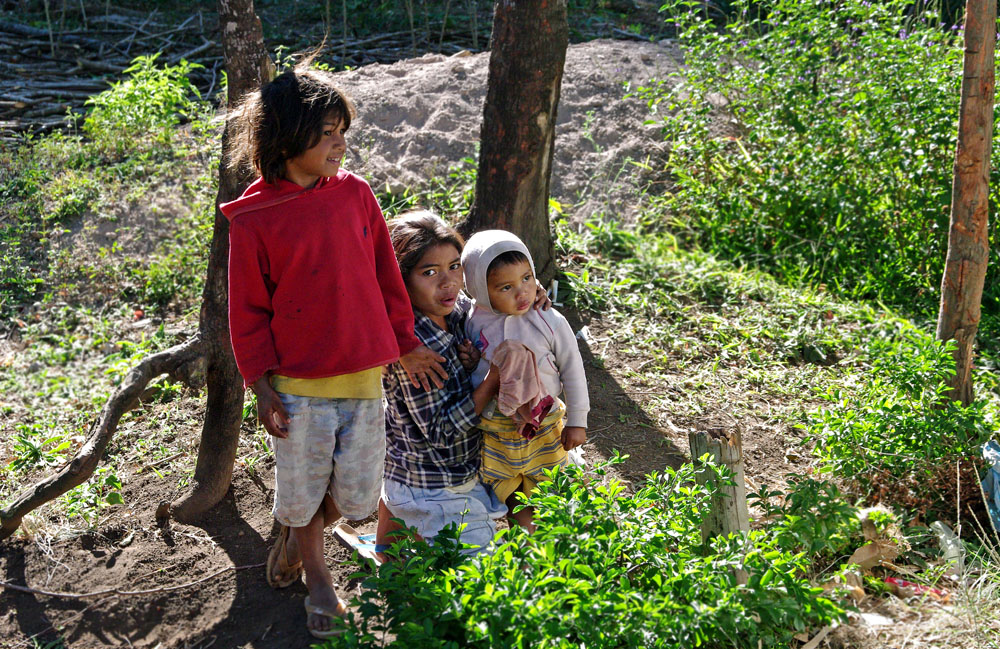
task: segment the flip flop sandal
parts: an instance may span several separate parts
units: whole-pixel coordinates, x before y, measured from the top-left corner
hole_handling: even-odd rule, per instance
[[[303,568],[301,560],[294,564],[289,564],[287,557],[287,544],[290,532],[289,526],[281,525],[278,537],[269,553],[266,565],[266,575],[267,583],[273,588],[285,588],[299,581],[303,572]]]
[[[346,613],[346,609],[341,602],[341,607],[339,612],[312,604],[308,595],[303,603],[308,616],[310,614],[328,618],[332,620],[343,619]],[[319,639],[325,639],[334,637],[343,634],[346,629],[343,625],[337,625],[332,628],[327,630],[318,630],[307,627],[311,635]]]
[[[374,562],[376,566],[380,565],[384,562],[379,558],[378,553],[387,551],[391,546],[383,544],[375,544],[375,534],[368,534],[360,535],[350,524],[342,523],[336,526],[333,531],[334,538],[343,546],[349,550],[356,551],[359,556]]]

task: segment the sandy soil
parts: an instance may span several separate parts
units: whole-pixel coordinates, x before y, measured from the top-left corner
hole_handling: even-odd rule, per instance
[[[575,207],[574,216],[582,219],[603,211],[626,219],[634,213],[640,188],[650,181],[652,173],[625,161],[658,159],[665,150],[657,125],[643,124],[650,118],[644,100],[624,97],[627,88],[637,88],[655,78],[663,79],[678,68],[680,52],[670,41],[651,43],[628,41],[598,40],[569,47],[559,103],[551,191],[554,199]],[[357,101],[358,119],[348,135],[353,159],[346,166],[369,177],[374,187],[389,186],[396,194],[434,175],[441,175],[464,158],[475,156],[487,83],[488,54],[446,56],[433,54],[388,65],[369,65],[339,76],[345,90]]]

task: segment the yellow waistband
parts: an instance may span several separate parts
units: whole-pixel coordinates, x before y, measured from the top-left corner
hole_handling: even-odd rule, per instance
[[[272,386],[276,391],[297,396],[310,397],[349,399],[377,399],[382,397],[382,387],[381,383],[382,367],[380,366],[354,373],[313,379],[292,378],[280,375],[272,375],[270,380]]]

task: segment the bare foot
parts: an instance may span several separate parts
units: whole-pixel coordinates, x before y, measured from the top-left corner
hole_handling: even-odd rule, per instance
[[[307,626],[310,630],[324,632],[334,628],[336,623],[332,616],[343,617],[347,612],[345,604],[337,596],[331,584],[321,582],[314,584],[307,584],[309,591],[307,606],[308,613]]]

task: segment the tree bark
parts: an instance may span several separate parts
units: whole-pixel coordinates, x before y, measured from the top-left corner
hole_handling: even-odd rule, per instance
[[[568,40],[566,0],[497,0],[495,7],[488,85],[481,136],[480,157],[474,205],[468,218],[459,228],[466,235],[487,228],[506,229],[518,235],[530,249],[539,279],[546,283],[555,275],[553,244],[548,216],[549,185],[551,173],[557,108]]]
[[[940,340],[954,339],[958,345],[955,351],[956,373],[950,383],[949,397],[968,406],[973,397],[971,374],[973,347],[981,315],[981,302],[988,258],[988,210],[990,153],[993,125],[994,88],[995,83],[994,52],[996,41],[996,0],[968,0],[965,30],[965,47],[957,148],[955,162],[947,258],[942,280],[937,335]]]
[[[233,354],[228,325],[228,287],[229,223],[217,206],[239,196],[253,178],[248,172],[236,172],[225,166],[230,136],[228,123],[222,137],[223,156],[219,168],[219,183],[211,248],[200,316],[200,335],[204,342],[207,359],[207,404],[192,489],[180,499],[169,505],[169,514],[182,521],[192,521],[220,501],[230,486],[239,437],[244,391]],[[231,111],[247,93],[256,89],[274,75],[274,67],[264,46],[261,24],[255,13],[252,0],[218,0],[218,8],[228,83],[227,105]],[[162,519],[168,512],[162,504],[157,517]]]

